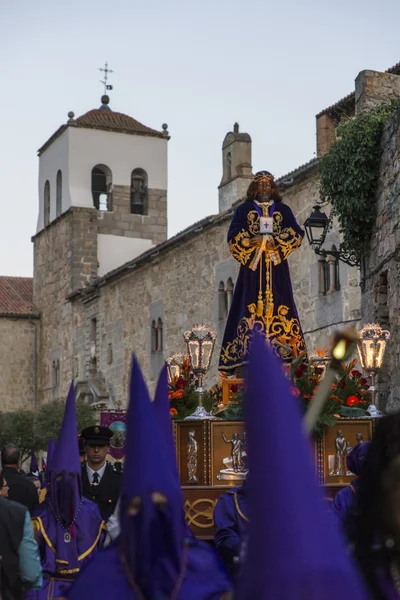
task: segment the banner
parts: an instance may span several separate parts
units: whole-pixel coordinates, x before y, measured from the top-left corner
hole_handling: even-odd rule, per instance
[[[121,461],[125,455],[126,433],[126,421],[127,415],[126,411],[120,411],[118,412],[110,411],[100,413],[100,425],[110,428],[114,434],[110,441],[110,455],[114,460]]]

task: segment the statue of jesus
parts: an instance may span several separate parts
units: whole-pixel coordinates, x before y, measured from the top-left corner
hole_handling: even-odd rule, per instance
[[[283,203],[272,175],[267,170],[256,173],[248,189],[246,201],[239,205],[234,214],[228,233],[228,241],[231,254],[241,265],[226,325],[219,363],[219,370],[231,374],[247,363],[253,330],[263,334],[279,357],[286,362],[291,362],[294,357],[306,351],[305,344],[294,299],[287,259],[291,253],[301,245],[304,233],[298,224],[289,206]]]

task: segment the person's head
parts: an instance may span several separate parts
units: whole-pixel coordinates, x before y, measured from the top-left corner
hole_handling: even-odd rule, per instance
[[[86,455],[86,459],[89,467],[95,470],[101,469],[104,465],[106,457],[110,449],[110,440],[114,433],[107,427],[101,426],[92,426],[83,430],[81,436],[84,441],[84,447]]]
[[[0,470],[0,497],[8,497],[8,490],[9,490],[7,482],[4,477],[1,468]]]
[[[260,201],[280,201],[282,200],[272,174],[267,171],[261,171],[256,173],[248,188],[247,192],[246,199],[251,201],[255,200]]]
[[[14,445],[10,444],[4,447],[1,451],[1,462],[3,466],[10,467],[18,469],[20,462],[21,453],[18,447]]]

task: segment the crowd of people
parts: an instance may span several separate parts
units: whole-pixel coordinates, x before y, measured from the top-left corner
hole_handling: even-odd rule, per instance
[[[78,444],[74,386],[70,388],[58,440],[49,444],[46,467],[41,474],[33,463],[30,477],[20,471],[20,450],[11,444],[1,450],[0,499],[0,600],[103,600],[221,600],[231,598],[243,600],[400,600],[400,414],[380,418],[372,442],[357,446],[348,456],[348,468],[359,476],[352,485],[340,491],[330,508],[318,486],[308,440],[303,431],[301,412],[277,361],[261,339],[254,337],[247,377],[246,424],[249,454],[249,476],[241,487],[228,489],[218,500],[214,514],[216,534],[214,544],[199,541],[186,525],[169,410],[167,371],[164,367],[152,402],[137,360],[133,360],[130,387],[124,472],[116,471],[106,460],[112,434],[108,428],[94,425],[82,431]]]

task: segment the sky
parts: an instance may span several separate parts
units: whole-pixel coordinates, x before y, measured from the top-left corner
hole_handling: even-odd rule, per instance
[[[380,0],[378,11],[376,0],[246,0],[204,0],[197,2],[186,0],[35,0],[0,0],[0,169],[2,184],[0,231],[0,275],[31,276],[33,269],[33,249],[30,237],[35,233],[38,208],[38,165],[37,150],[60,125],[66,122],[68,111],[74,110],[76,116],[99,106],[102,92],[100,67],[107,61],[115,73],[109,78],[115,89],[110,93],[112,109],[127,114],[157,130],[166,121],[170,132],[168,205],[169,237],[203,217],[218,212],[218,188],[222,173],[221,143],[235,121],[239,121],[241,131],[250,133],[253,141],[253,171],[267,169],[278,177],[315,157],[315,115],[354,90],[354,80],[362,69],[383,71],[400,61],[400,1]]]

